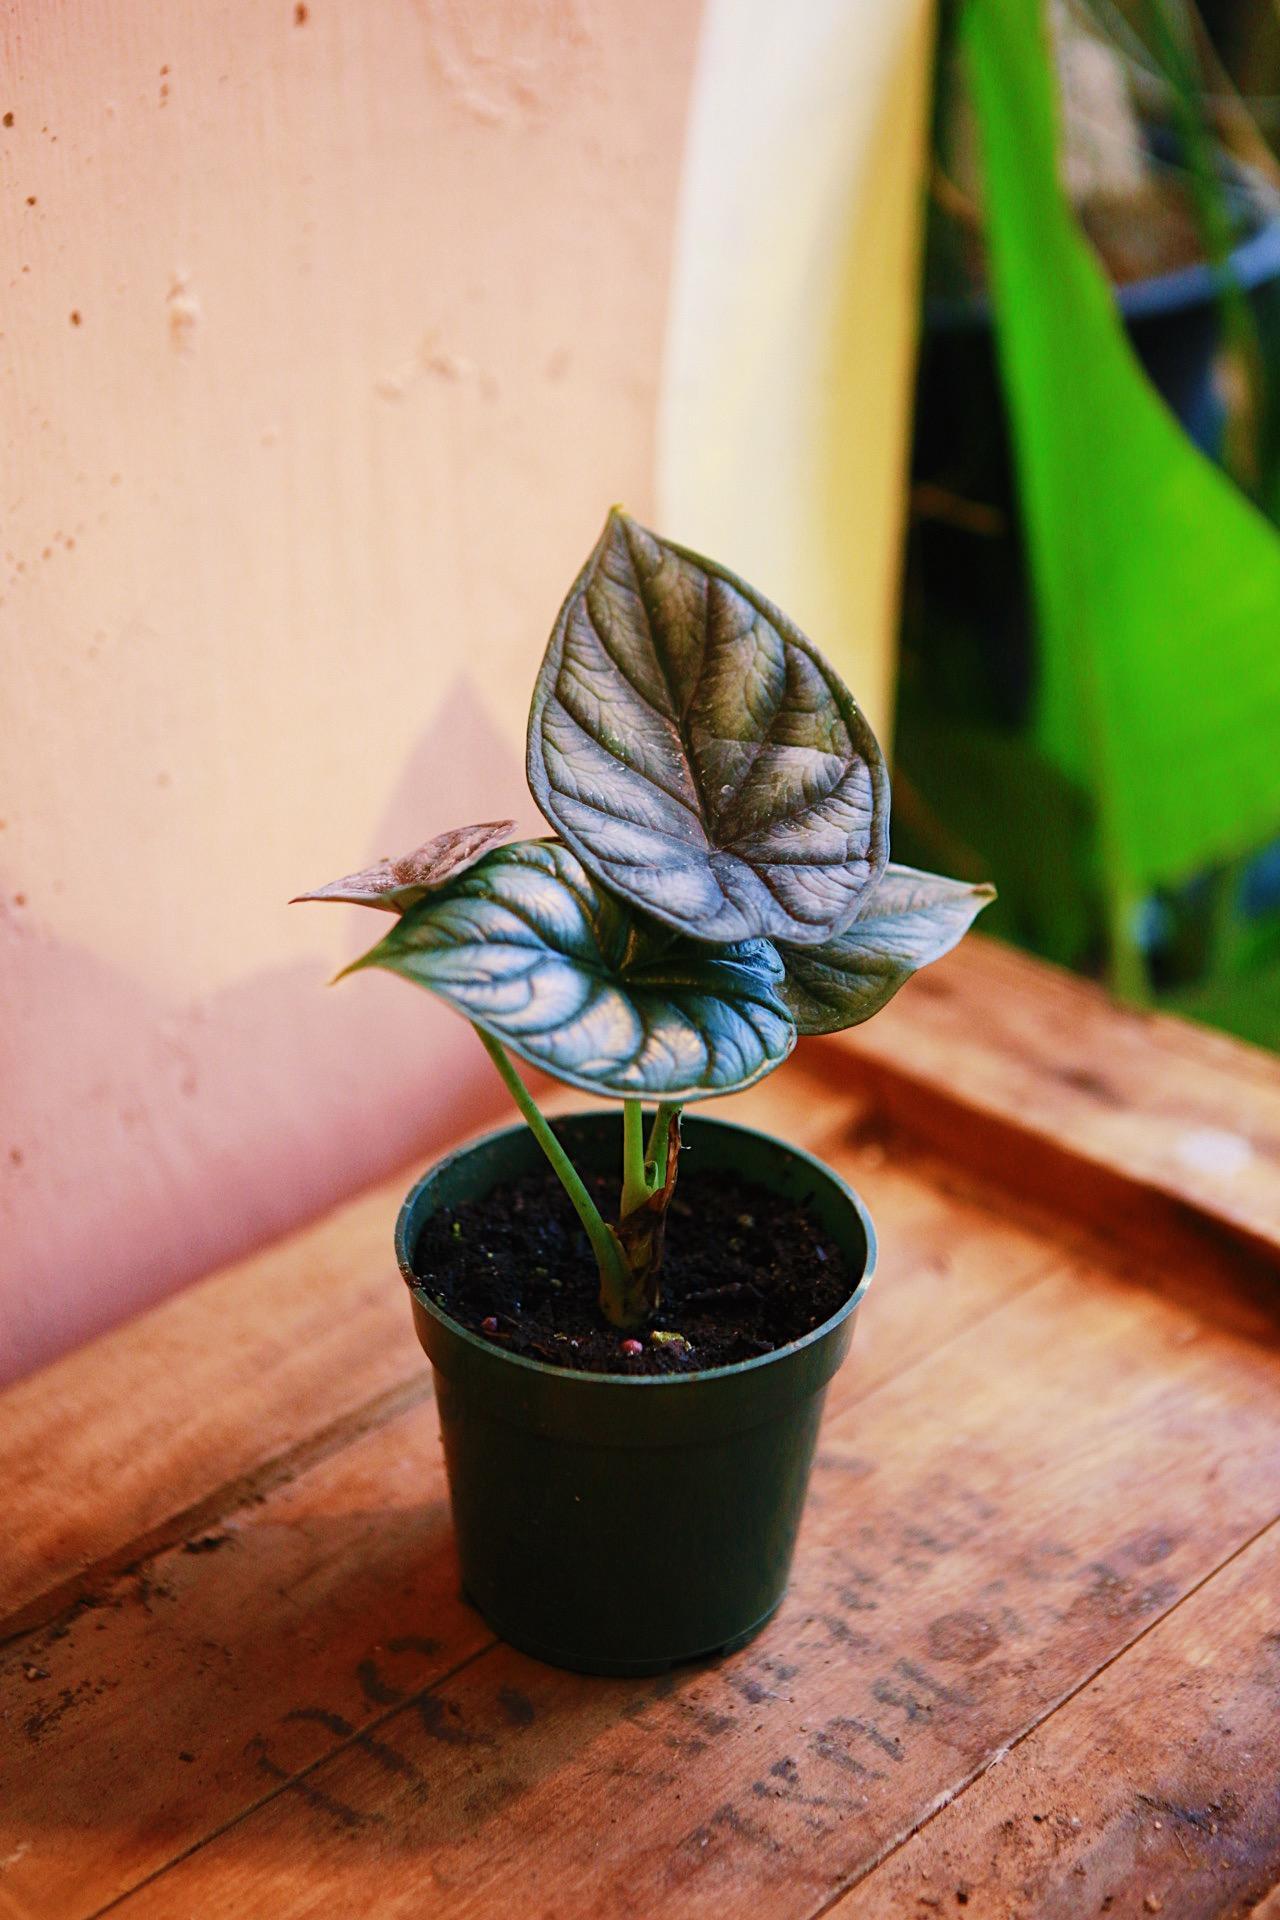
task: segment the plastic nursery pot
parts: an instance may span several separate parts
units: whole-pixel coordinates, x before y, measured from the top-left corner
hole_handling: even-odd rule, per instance
[[[742,1645],[769,1619],[784,1595],[827,1385],[848,1351],[856,1314],[875,1266],[875,1231],[857,1194],[815,1158],[758,1132],[695,1116],[685,1127],[690,1164],[728,1171],[809,1207],[845,1254],[857,1285],[841,1310],[810,1334],[765,1356],[692,1375],[647,1377],[577,1373],[509,1354],[458,1325],[425,1293],[412,1264],[424,1223],[439,1209],[483,1197],[495,1187],[544,1166],[539,1146],[523,1123],[489,1135],[443,1160],[410,1191],[395,1230],[398,1259],[411,1293],[416,1332],[433,1365],[464,1591],[497,1634],[519,1649],[557,1665],[594,1673],[641,1675]],[[577,1165],[585,1171],[614,1171],[621,1163],[621,1114],[616,1110],[567,1118],[556,1129]]]

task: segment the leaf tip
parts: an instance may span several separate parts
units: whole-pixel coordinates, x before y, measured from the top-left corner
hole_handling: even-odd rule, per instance
[[[354,959],[334,974],[328,983],[329,987],[335,985],[347,977],[361,970],[368,966],[376,963],[373,959],[372,951]]]

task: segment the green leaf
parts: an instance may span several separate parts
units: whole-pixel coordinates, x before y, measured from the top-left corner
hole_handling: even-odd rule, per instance
[[[514,829],[515,821],[505,820],[450,829],[397,860],[382,859],[369,868],[333,881],[314,891],[295,896],[290,904],[312,901],[330,901],[363,905],[401,913],[474,863],[492,845]]]
[[[617,509],[559,614],[535,689],[528,739],[528,779],[541,810],[599,880],[645,912],[696,939],[715,943],[762,936],[818,943],[850,924],[861,893],[879,877],[887,858],[888,782],[883,756],[863,715],[842,682],[788,618],[727,570],[651,534]]]
[[[1059,178],[1053,73],[1043,7],[1024,0],[969,0],[960,18],[983,152],[986,234],[1001,370],[1013,438],[1039,623],[1037,743],[1058,769],[1096,796],[1107,882],[1121,900],[1262,846],[1280,830],[1280,536],[1187,437],[1142,370],[1115,308],[1113,294],[1063,194]]]
[[[786,973],[782,995],[802,1035],[831,1033],[859,1024],[880,1010],[918,969],[942,957],[956,945],[983,907],[996,897],[989,885],[973,885],[890,863],[876,888],[862,899],[856,921],[842,936],[820,947],[781,947]]]
[[[528,1062],[567,1084],[603,1094],[685,1101],[750,1085],[783,1062],[796,1042],[795,1025],[778,995],[783,966],[774,948],[763,939],[712,950],[648,921],[599,887],[569,848],[550,842],[517,842],[490,853],[463,875],[410,909],[386,937],[354,966],[381,966],[427,987]]]

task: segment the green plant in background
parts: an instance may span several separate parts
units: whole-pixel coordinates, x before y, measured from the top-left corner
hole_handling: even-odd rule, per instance
[[[616,509],[560,612],[534,692],[528,739],[529,785],[558,838],[491,845],[511,822],[456,829],[397,862],[385,862],[299,898],[352,901],[397,912],[396,926],[346,972],[382,967],[433,991],[471,1021],[574,1205],[597,1259],[602,1313],[619,1329],[641,1326],[657,1306],[665,1222],[676,1177],[683,1105],[750,1086],[785,1061],[800,1036],[849,1028],[880,1010],[916,969],[951,950],[993,891],[888,864],[889,791],[883,758],[870,728],[841,680],[787,618],[727,570],[654,536]],[[618,1220],[607,1222],[514,1068],[507,1050],[565,1084],[623,1101],[623,1160]]]
[[[1179,1008],[1280,1045],[1280,916],[1240,911],[1280,821],[1280,537],[1241,489],[1270,501],[1267,437],[1275,370],[1261,366],[1255,322],[1264,295],[1243,296],[1236,268],[1274,277],[1280,257],[1271,160],[1256,137],[1233,141],[1262,167],[1246,177],[1227,158],[1197,82],[1190,9],[1180,0],[1064,0],[1055,10],[1056,56],[1046,9],[1027,0],[967,0],[950,15],[947,76],[961,88],[972,166],[961,208],[933,252],[953,272],[958,233],[977,251],[981,291],[933,302],[926,348],[974,400],[944,441],[928,437],[936,374],[917,427],[918,458],[945,457],[948,488],[921,488],[908,573],[898,788],[910,857],[943,856],[962,873],[994,869],[1003,891],[1000,930],[1062,961],[1105,969],[1115,990],[1135,1001],[1161,994]],[[1237,485],[1189,437],[1211,446],[1213,304],[1219,308],[1218,393],[1228,395],[1220,452]],[[1155,134],[1119,102],[1111,66],[1141,80],[1167,125]],[[1135,342],[1185,412],[1181,426],[1136,353]],[[981,379],[983,354],[993,349],[1004,401]],[[1024,627],[1023,565],[1035,630]],[[1070,138],[1064,143],[1058,80],[1062,79]],[[1090,35],[1098,21],[1115,37],[1113,47]]]
[[[1036,742],[1050,764],[1094,795],[1108,910],[1112,979],[1133,998],[1146,994],[1138,915],[1152,889],[1248,854],[1280,832],[1280,543],[1274,530],[1184,434],[1143,375],[1116,312],[1108,285],[1058,185],[1054,87],[1042,20],[1021,0],[969,0],[960,28],[981,132],[988,250],[999,354],[1013,434],[1038,616],[1041,670],[1033,720]]]

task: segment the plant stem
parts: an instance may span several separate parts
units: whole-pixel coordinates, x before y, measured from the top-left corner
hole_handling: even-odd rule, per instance
[[[500,1043],[477,1025],[476,1032],[569,1197],[588,1236],[599,1267],[602,1305],[611,1321],[621,1325],[619,1316],[625,1313],[632,1286],[630,1275],[617,1239],[600,1214],[581,1179]]]
[[[659,1105],[651,1127],[646,1154],[646,1179],[650,1192],[660,1190],[666,1183],[670,1123],[673,1117],[678,1118],[683,1110],[681,1104],[664,1102]]]
[[[647,1175],[643,1131],[643,1112],[640,1100],[626,1099],[624,1103],[623,1175],[620,1214],[622,1219],[643,1205],[650,1195],[651,1189]]]

